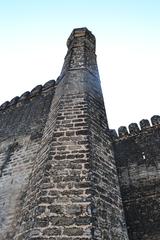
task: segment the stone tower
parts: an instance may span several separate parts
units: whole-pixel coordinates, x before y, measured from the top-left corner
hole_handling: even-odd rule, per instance
[[[95,38],[92,33],[85,28],[73,30],[67,42],[68,50],[61,73],[56,83],[51,81],[43,86],[39,86],[32,90],[31,93],[27,92],[20,97],[17,97],[1,106],[1,120],[12,118],[4,128],[6,132],[1,133],[0,155],[1,159],[1,195],[0,206],[2,213],[0,222],[2,227],[1,239],[27,240],[31,239],[38,240],[46,239],[59,240],[110,240],[128,240],[127,235],[117,174],[113,152],[104,105],[95,53]],[[9,203],[4,202],[6,198],[11,199]],[[13,188],[13,193],[8,192]]]
[[[24,184],[20,184],[17,193],[17,202],[15,206],[16,211],[12,213],[14,225],[13,233],[9,233],[13,240],[26,240],[30,239],[39,240],[45,239],[56,240],[124,240],[128,240],[123,212],[122,203],[112,146],[107,121],[101,88],[95,53],[95,38],[92,33],[85,28],[74,29],[67,42],[68,50],[61,73],[56,83],[50,90],[52,99],[49,103],[49,109],[43,119],[44,123],[40,135],[38,126],[36,132],[32,126],[32,133],[26,133],[21,135],[27,135],[32,143],[36,138],[37,146],[30,169],[30,173],[25,178]],[[45,86],[41,90],[41,94],[45,92]],[[28,153],[24,151],[22,159]],[[42,121],[41,117],[37,121]]]
[[[0,159],[1,163],[0,190],[0,222],[1,226],[0,239],[7,240],[11,239],[18,240],[87,240],[128,240],[116,167],[113,152],[112,143],[109,132],[101,88],[95,52],[95,37],[87,28],[73,29],[67,42],[68,50],[61,73],[56,82],[50,81],[43,86],[39,85],[30,92],[26,92],[20,97],[16,97],[10,102],[4,103],[0,108],[0,119],[2,126],[0,133]]]
[[[132,122],[127,129],[125,126],[120,127],[117,135],[115,131],[108,128],[95,53],[95,38],[92,33],[85,28],[74,29],[67,42],[68,50],[61,73],[57,81],[51,80],[43,85],[38,85],[30,92],[23,93],[20,97],[16,97],[0,106],[0,240],[139,240],[160,240],[160,132],[160,116],[156,115],[151,118],[151,123],[146,119],[140,120],[140,126]]]

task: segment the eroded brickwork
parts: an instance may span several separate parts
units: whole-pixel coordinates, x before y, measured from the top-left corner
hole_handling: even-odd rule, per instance
[[[30,94],[29,92],[22,95],[20,98],[16,97],[11,102],[7,102],[0,107],[0,178],[0,240],[9,240],[13,239],[16,227],[17,215],[21,208],[20,204],[23,190],[27,185],[30,173],[33,166],[40,143],[48,112],[50,108],[50,104],[54,93],[53,89],[55,84],[54,81],[50,81],[43,86],[39,86],[33,89]]]
[[[39,145],[39,141],[31,141],[29,136],[23,137],[14,140],[4,141],[1,145],[1,152],[0,156],[1,160],[1,168],[0,191],[1,194],[0,199],[0,220],[1,226],[0,239],[12,239],[15,229],[15,224],[16,220],[15,217],[16,213],[19,209],[18,204],[21,192],[27,183],[28,177],[31,171],[34,159],[36,156],[37,149]]]
[[[101,90],[97,87],[97,83],[95,78],[91,77],[88,81],[89,81],[90,90],[88,95],[89,109],[89,114],[90,116],[89,121],[90,137],[89,135],[90,147],[90,158],[92,177],[92,189],[93,193],[92,198],[92,202],[94,210],[93,217],[94,215],[93,229],[95,230],[95,234],[93,239],[103,239],[107,240],[112,239],[116,240],[121,239],[128,239],[126,231],[125,221],[123,215],[123,210],[120,192],[117,174],[111,141],[108,135],[108,130],[103,100],[101,93]]]
[[[17,225],[17,231],[14,239],[18,240],[25,239],[36,239],[73,240],[84,239],[82,240],[101,239],[128,239],[123,216],[123,212],[115,165],[110,139],[105,130],[108,128],[96,62],[95,49],[95,38],[86,28],[74,30],[69,39],[68,44],[69,49],[67,54],[62,72],[59,78],[55,93],[37,157],[31,175],[30,181],[26,191],[24,193],[24,203],[22,207],[23,214],[19,219]]]
[[[129,235],[129,239],[134,240],[160,240],[160,211],[159,213],[160,205],[160,158],[160,117],[154,116],[152,119],[153,126],[151,127],[148,120],[142,120],[140,123],[141,127],[141,131],[139,130],[138,125],[132,123],[129,127],[130,129],[130,133],[129,135],[124,127],[119,129],[120,134],[120,138],[115,141],[115,155],[120,183],[123,202],[128,230]]]
[[[73,30],[67,42],[68,50],[61,73],[56,82],[52,80],[43,85],[39,85],[30,92],[25,93],[0,106],[0,240],[129,240],[160,240],[160,217],[159,210],[160,206],[159,191],[160,177],[159,179],[160,167],[159,159],[160,153],[160,116],[155,116],[151,119],[153,126],[150,126],[148,119],[140,121],[141,131],[136,123],[129,125],[130,134],[125,127],[119,127],[119,137],[108,127],[95,53],[95,38],[92,33],[85,28]]]

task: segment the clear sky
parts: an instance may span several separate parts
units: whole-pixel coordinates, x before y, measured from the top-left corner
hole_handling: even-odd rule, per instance
[[[133,122],[138,122],[143,118],[149,118],[156,114],[160,114],[159,100],[160,96],[160,0],[109,0],[58,0],[0,0],[0,79],[1,83],[0,92],[0,103],[10,100],[14,97],[30,90],[38,84],[43,84],[48,80],[57,78],[61,70],[66,52],[66,41],[74,27],[87,27],[96,36],[97,44],[97,57],[109,124],[110,128],[117,128],[121,125],[127,125]]]

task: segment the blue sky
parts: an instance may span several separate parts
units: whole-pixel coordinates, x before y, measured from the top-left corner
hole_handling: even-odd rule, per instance
[[[64,58],[67,50],[66,45],[66,41],[73,28],[80,27],[86,27],[93,32],[97,40],[97,50],[98,62],[104,95],[109,124],[111,128],[117,128],[121,125],[127,125],[132,122],[137,122],[143,118],[149,118],[154,114],[160,114],[159,108],[160,56],[160,1],[150,0],[119,1],[95,0],[68,1],[40,0],[6,0],[4,1],[0,0],[0,77],[1,81],[0,96],[0,103],[12,99],[15,95],[20,95],[24,92],[31,89],[38,84],[42,84],[51,79],[56,79],[60,73]]]

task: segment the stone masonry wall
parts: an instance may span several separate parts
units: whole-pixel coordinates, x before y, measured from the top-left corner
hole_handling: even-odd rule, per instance
[[[151,120],[153,125],[151,127],[148,120],[143,120],[140,122],[141,130],[139,128],[137,124],[129,124],[130,135],[125,127],[121,127],[119,130],[119,138],[115,140],[114,144],[115,154],[122,196],[129,237],[129,239],[134,240],[160,240],[160,210],[159,212],[160,206],[160,116],[153,116]]]
[[[106,118],[105,109],[100,87],[98,87],[99,83],[95,77],[96,76],[91,76],[88,80],[88,99],[89,121],[89,127],[90,135],[89,133],[90,153],[91,176],[92,188],[91,187],[92,194],[93,216],[94,216],[93,229],[95,231],[93,239],[100,240],[119,240],[128,239],[124,217],[121,197],[118,180],[116,167],[114,158],[112,144],[108,132],[108,128]]]
[[[128,240],[127,236],[117,176],[110,138],[105,130],[108,128],[104,107],[95,55],[95,37],[85,28],[73,30],[68,42],[68,51],[60,77],[58,79],[56,89],[43,135],[27,188],[24,190],[23,199],[21,203],[21,214],[17,215],[17,222],[16,233],[14,237],[15,240],[29,239],[36,240],[48,239],[53,240],[98,240],[119,239]]]
[[[15,230],[17,212],[20,212],[20,206],[23,189],[25,188],[29,178],[30,173],[34,163],[41,139],[50,106],[51,101],[53,97],[55,81],[51,81],[42,86],[38,86],[31,91],[31,93],[27,92],[20,97],[15,98],[9,102],[4,103],[0,108],[0,240],[12,240]]]
[[[85,117],[84,94],[71,94],[59,95],[66,91],[67,83],[65,87],[64,82],[60,82],[57,87],[53,102],[51,108],[51,110],[42,141],[42,145],[37,158],[37,163],[32,172],[32,178],[26,193],[25,203],[23,206],[23,215],[18,226],[18,233],[15,239],[72,239],[73,235],[76,238],[82,236],[87,239],[90,234],[89,230],[90,220],[90,211],[88,206],[89,200],[89,196],[85,193],[88,169],[86,162],[86,156],[88,151],[87,146],[87,139],[85,127]]]

